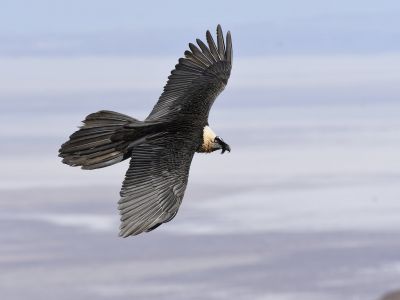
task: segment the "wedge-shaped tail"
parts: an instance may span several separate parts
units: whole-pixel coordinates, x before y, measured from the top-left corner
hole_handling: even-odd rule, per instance
[[[63,158],[63,163],[73,166],[81,166],[82,169],[93,169],[102,168],[119,162],[129,157],[128,148],[129,142],[115,134],[119,131],[123,130],[124,126],[143,123],[127,115],[105,110],[88,115],[83,122],[85,124],[77,131],[71,135],[68,141],[62,145],[59,151],[59,156]]]

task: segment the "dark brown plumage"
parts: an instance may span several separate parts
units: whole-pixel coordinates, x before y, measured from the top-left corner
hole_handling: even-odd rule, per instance
[[[63,158],[63,163],[73,166],[79,166],[83,169],[95,169],[105,167],[131,157],[130,165],[125,177],[120,194],[119,208],[121,216],[120,236],[125,237],[152,230],[162,224],[171,220],[176,214],[183,198],[187,183],[190,165],[195,152],[210,152],[220,149],[230,151],[230,147],[220,138],[213,135],[212,130],[207,130],[209,112],[214,101],[226,86],[230,75],[232,64],[232,42],[230,32],[226,35],[226,47],[220,24],[217,28],[217,46],[208,30],[206,36],[208,46],[197,38],[198,47],[191,43],[189,45],[190,50],[185,51],[185,58],[181,58],[169,77],[162,94],[148,117],[143,122],[122,114],[110,111],[100,111],[87,116],[82,127],[78,131],[71,135],[69,140],[60,147],[59,156]],[[207,147],[202,146],[207,142]]]

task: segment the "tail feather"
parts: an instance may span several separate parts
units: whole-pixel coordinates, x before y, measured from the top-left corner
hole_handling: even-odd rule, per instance
[[[110,111],[101,111],[88,115],[83,122],[84,124],[80,129],[71,135],[69,140],[60,147],[59,156],[63,158],[63,163],[73,166],[81,166],[82,169],[93,169],[105,167],[119,162],[126,158],[129,142],[122,139],[115,138],[114,134],[128,124],[142,123],[138,120],[122,114]]]

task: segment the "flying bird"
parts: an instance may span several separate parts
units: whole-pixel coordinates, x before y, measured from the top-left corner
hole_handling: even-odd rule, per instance
[[[220,24],[216,31],[216,44],[209,30],[206,34],[207,45],[197,38],[197,46],[189,42],[189,48],[172,71],[158,101],[147,118],[141,121],[121,113],[104,110],[88,115],[79,130],[72,134],[59,150],[59,156],[63,158],[62,162],[71,166],[78,166],[84,169],[97,169],[112,165],[129,158],[130,163],[121,188],[118,206],[121,222],[119,235],[125,237],[151,231],[174,218],[178,211],[186,189],[191,162],[195,153],[209,153],[218,150],[231,152],[230,146],[209,127],[208,118],[211,107],[219,94],[224,90],[230,76],[232,65],[232,38],[228,30],[225,41]]]

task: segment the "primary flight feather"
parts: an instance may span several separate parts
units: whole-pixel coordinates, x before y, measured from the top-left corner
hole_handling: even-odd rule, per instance
[[[212,104],[225,87],[229,79],[232,66],[232,40],[229,30],[225,41],[220,24],[217,28],[217,45],[213,39],[211,33],[207,30],[206,37],[208,46],[200,40],[196,40],[198,47],[190,42],[189,48],[172,71],[162,94],[148,117],[143,121],[113,111],[101,111],[88,115],[79,130],[72,134],[67,142],[62,145],[58,155],[63,158],[63,163],[73,166],[79,166],[83,169],[95,169],[108,166],[130,158],[130,164],[120,192],[119,209],[121,217],[120,236],[125,237],[150,231],[174,218],[182,201],[187,184],[190,165],[195,152],[209,153],[216,150],[231,151],[229,146],[208,127],[208,117]]]

